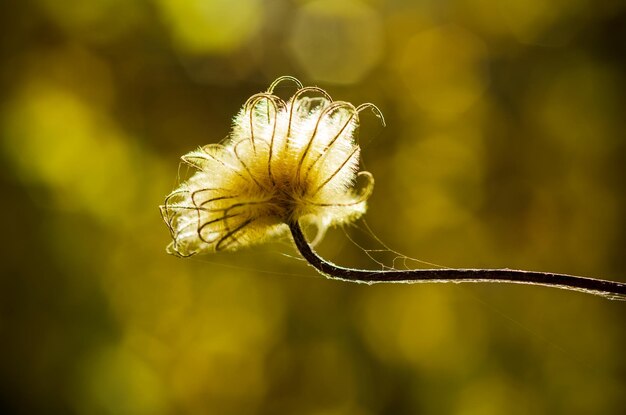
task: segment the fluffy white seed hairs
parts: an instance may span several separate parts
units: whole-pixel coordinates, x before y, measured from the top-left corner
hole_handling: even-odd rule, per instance
[[[322,89],[315,87],[304,87],[296,78],[285,76],[274,81],[266,92],[253,95],[244,105],[234,120],[232,132],[221,144],[210,144],[183,156],[182,161],[198,170],[170,194],[160,208],[173,240],[167,248],[168,253],[186,257],[194,254],[236,249],[288,233],[289,223],[314,224],[321,236],[329,226],[351,222],[365,213],[367,200],[373,190],[373,177],[369,172],[358,171],[360,147],[353,137],[359,124],[359,112],[370,107],[382,121],[381,112],[372,104],[363,104],[357,107],[347,102],[335,101]],[[299,88],[287,103],[273,94],[274,88],[283,81],[294,82]],[[358,191],[354,188],[359,177],[365,181]]]

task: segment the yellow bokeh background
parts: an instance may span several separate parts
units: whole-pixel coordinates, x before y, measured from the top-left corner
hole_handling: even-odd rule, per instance
[[[233,0],[96,0],[33,0],[5,6],[0,17],[4,33],[0,42],[0,147],[3,229],[0,304],[0,413],[97,414],[483,414],[621,414],[626,406],[626,304],[581,294],[524,286],[412,285],[362,286],[324,280],[300,259],[288,239],[238,252],[182,260],[164,254],[169,236],[156,208],[187,172],[179,166],[179,156],[202,145],[221,141],[228,134],[233,116],[249,96],[263,90],[279,75],[294,75],[308,85],[324,87],[335,99],[375,103],[385,115],[387,128],[365,111],[359,136],[364,167],[377,178],[365,222],[330,233],[317,249],[334,262],[365,268],[427,266],[384,249],[383,243],[409,256],[451,267],[506,267],[570,273],[626,281],[626,141],[624,120],[626,72],[623,50],[626,8],[618,2],[454,0],[435,2],[367,0]],[[294,88],[286,84],[276,91],[286,99]]]

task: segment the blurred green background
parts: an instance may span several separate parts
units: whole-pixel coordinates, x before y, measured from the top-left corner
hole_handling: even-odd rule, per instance
[[[378,104],[389,125],[383,129],[373,115],[362,114],[363,166],[377,178],[366,221],[376,235],[396,250],[423,260],[454,267],[513,267],[626,280],[625,163],[626,4],[622,1],[460,0],[439,1],[327,0],[304,1],[222,0],[28,0],[5,5],[0,16],[1,97],[2,273],[0,292],[0,413],[59,414],[569,414],[622,414],[626,405],[626,304],[581,294],[525,286],[359,286],[323,280],[296,255],[288,240],[244,251],[182,260],[164,254],[169,235],[156,208],[176,185],[179,156],[199,146],[220,141],[228,134],[232,118],[249,95],[265,89],[278,75],[295,75],[306,84],[323,86],[335,99]],[[330,259],[343,264],[377,267],[341,230],[332,232],[318,249]],[[361,222],[346,231],[359,245],[381,248]],[[286,84],[276,92],[286,99],[294,90]]]

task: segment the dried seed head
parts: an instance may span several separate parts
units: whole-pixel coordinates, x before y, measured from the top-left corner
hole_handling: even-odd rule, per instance
[[[180,256],[224,250],[232,250],[289,232],[288,223],[295,221],[306,224],[315,224],[321,234],[330,226],[355,220],[365,212],[367,200],[373,190],[373,177],[369,172],[358,172],[360,146],[355,142],[354,134],[359,124],[359,112],[371,107],[382,120],[381,112],[370,103],[356,107],[347,102],[335,101],[323,90],[315,87],[303,87],[294,77],[281,77],[270,86],[267,92],[254,95],[248,100],[234,120],[233,131],[222,144],[211,144],[183,156],[181,160],[198,170],[167,197],[161,207],[163,218],[170,230],[173,240],[168,247],[168,252]],[[294,82],[300,87],[287,103],[272,93],[276,85],[287,80]],[[359,191],[355,189],[357,178],[362,178],[364,182]]]

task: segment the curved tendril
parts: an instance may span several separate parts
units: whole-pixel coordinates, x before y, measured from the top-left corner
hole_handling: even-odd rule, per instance
[[[250,137],[254,153],[256,154],[256,148],[254,132],[254,115],[255,109],[262,100],[266,100],[268,102],[267,111],[267,123],[270,124],[270,108],[269,104],[273,105],[274,111],[274,120],[273,135],[275,132],[277,120],[278,108],[273,98],[278,98],[271,95],[263,94],[257,94],[256,98],[252,101],[250,106],[248,110],[249,112],[249,119]]]
[[[302,167],[305,159],[310,149],[317,134],[322,119],[326,116],[330,117],[333,112],[343,107],[347,107],[356,111],[356,109],[350,103],[342,101],[338,101],[330,104],[328,107],[324,108],[318,117],[314,129],[300,158],[296,172],[296,176],[295,180],[298,185],[300,184],[300,176]],[[347,125],[346,123],[332,141],[334,142],[337,138],[343,132]],[[310,171],[311,165],[306,172]],[[315,164],[316,159],[312,164]],[[347,122],[351,119],[352,115]],[[322,156],[318,156],[318,158]]]
[[[175,214],[175,210],[173,214],[169,214],[174,211],[173,210],[172,206],[170,203],[170,199],[181,194],[189,194],[189,191],[186,189],[180,189],[182,190],[177,190],[169,194],[166,198],[162,207],[163,208],[162,213],[163,215],[163,211],[164,209],[167,213],[167,221],[168,227],[171,223]]]
[[[234,236],[243,229],[258,219],[258,217],[251,217],[243,222],[233,229],[228,231],[215,245],[215,250],[218,251],[228,248],[228,246],[234,243],[238,243],[238,239]],[[230,238],[232,239],[230,243],[226,243],[223,247],[222,244]]]
[[[257,204],[265,202],[239,202],[241,203],[236,203],[226,208],[214,210],[216,212],[220,212],[223,214],[215,220],[202,224],[204,225],[199,226],[197,230],[198,236],[202,241],[208,244],[211,244],[217,241],[219,237],[225,230],[227,233],[230,232],[230,228],[228,224],[228,219],[233,217],[242,216],[243,212],[232,214],[229,215],[229,212],[233,209],[244,206]],[[224,230],[215,230],[208,233],[208,235],[215,234],[215,238],[208,240],[203,237],[202,234],[204,227],[211,223],[219,222],[220,221],[224,221]],[[218,250],[216,247],[216,251]]]
[[[315,196],[318,192],[332,180],[345,166],[352,158],[356,153],[359,149],[359,148],[360,147],[356,146],[355,147],[349,155],[337,169],[326,179],[312,192],[311,197]]]
[[[352,120],[353,116],[351,116],[338,134],[333,139],[324,150],[324,153],[320,154],[316,160],[312,164],[307,171],[305,178],[307,178],[314,164],[315,164],[321,159],[327,158],[330,153],[330,149],[338,139],[343,132],[343,131]],[[379,108],[375,105],[371,103],[365,103],[361,104],[355,108],[351,104],[347,103],[355,110],[357,117],[360,112],[366,109],[370,108],[381,121],[382,125],[385,126],[385,121],[382,113]],[[321,187],[317,189],[315,193],[322,187],[328,182],[325,182]],[[352,157],[352,153],[345,163]],[[343,168],[343,164],[342,166],[335,174]]]
[[[173,212],[174,215],[177,215],[181,213],[181,211],[189,210],[198,211],[202,212],[209,213],[217,211],[221,211],[221,209],[209,209],[201,207],[196,206],[180,205],[174,205],[167,208],[168,211]],[[161,206],[161,207],[165,209],[165,206]]]
[[[364,202],[368,200],[371,195],[373,191],[374,182],[374,178],[371,173],[366,171],[362,171],[357,174],[357,177],[367,177],[367,183],[364,188],[363,193],[359,194],[357,199],[351,202],[341,203],[321,203],[306,201],[306,203],[316,206],[325,207],[351,206],[357,205]]]
[[[330,102],[333,103],[332,99],[328,93],[322,89],[317,87],[305,87],[300,89],[292,96],[290,106],[289,114],[289,118],[286,137],[285,149],[288,147],[289,139],[291,132],[292,121],[295,103],[300,97],[302,95],[307,92],[317,92]]]
[[[254,115],[254,109],[258,104],[261,101],[265,99],[274,107],[275,115],[275,119],[280,107],[282,109],[286,108],[286,103],[280,98],[276,96],[270,94],[264,93],[260,93],[254,95],[248,99],[244,105],[244,112],[250,112],[250,119],[251,131],[252,129],[252,118]],[[270,112],[268,106],[267,111],[268,125],[270,121]]]
[[[350,111],[350,115],[344,124],[338,132],[333,138],[325,147],[322,153],[318,155],[308,167],[303,181],[307,182],[309,176],[312,169],[320,160],[327,157],[332,147],[338,140],[350,123],[355,116],[359,116],[357,111],[352,104],[345,102],[340,103],[344,105],[338,105],[337,109],[343,106],[348,108]]]
[[[194,205],[195,205],[199,208],[203,208],[205,205],[223,200],[233,199],[238,197],[240,195],[231,195],[227,196],[222,196],[211,198],[205,201],[204,201],[199,205],[197,205],[194,200]]]
[[[181,258],[188,258],[198,253],[198,251],[197,250],[189,253],[190,254],[183,254],[180,250],[177,243],[176,242],[172,242],[171,247],[171,252],[168,246],[168,248],[167,252],[171,254],[172,253],[172,250],[176,257],[177,256]]]
[[[261,93],[255,95],[250,99],[246,103],[244,107],[247,112],[249,112],[249,118],[250,140],[253,150],[253,151],[256,156],[256,141],[254,131],[254,124],[255,108],[264,98],[267,102],[271,102],[274,106],[275,111],[276,109],[276,105],[273,101],[272,96],[268,94]],[[269,104],[267,109],[268,125],[270,121]]]
[[[269,93],[273,93],[274,89],[281,83],[287,81],[295,83],[299,90],[303,88],[303,84],[296,78],[291,76],[282,76],[278,78],[277,78],[269,87],[267,91]]]
[[[259,101],[255,101],[254,105],[253,105],[249,111],[249,120],[250,136],[250,140],[253,150],[253,151],[256,156],[256,147],[254,133],[253,116],[255,107]]]
[[[273,106],[274,112],[274,121],[272,129],[272,134],[270,142],[268,161],[268,174],[273,186],[275,183],[271,169],[271,163],[273,155],[274,143],[278,121],[278,115],[279,109],[285,109],[288,105],[280,98],[271,94],[271,90],[266,93],[258,93],[249,98],[244,106],[244,111],[250,111],[249,120],[251,135],[251,139],[254,140],[253,123],[254,109],[261,100],[265,99]],[[269,124],[270,122],[270,110],[268,105],[267,114]],[[253,147],[256,155],[256,149],[253,143]],[[292,77],[284,77],[285,79]]]
[[[171,219],[169,216],[169,210],[163,205],[162,204],[159,208],[161,215],[161,216],[167,227],[170,233],[170,236],[175,240],[174,236],[175,232],[173,227],[171,223]]]
[[[170,199],[176,196],[183,194],[189,194],[189,190],[185,188],[183,189],[179,189],[172,192],[167,196],[166,197],[164,201],[164,206],[167,208],[170,202]]]
[[[366,109],[370,108],[375,115],[375,116],[381,120],[381,123],[384,128],[386,125],[384,117],[380,109],[375,105],[371,103],[363,103],[356,107],[357,114],[358,113],[359,113]]]
[[[278,107],[274,101],[270,101],[274,108],[274,120],[272,129],[272,133],[269,145],[268,160],[268,176],[272,184],[275,185],[275,181],[272,174],[272,167],[271,169],[272,161],[274,144],[276,132],[278,121]],[[270,112],[268,106],[268,124],[269,122]],[[283,101],[284,106],[285,105]]]
[[[220,159],[209,153],[204,149],[212,147],[217,146],[221,147],[221,151],[225,151],[223,150],[230,151],[229,149],[220,144],[211,144],[213,145],[208,145],[203,147],[202,149],[205,153],[206,155],[220,164],[225,167],[229,169],[234,173],[244,180],[249,181],[249,179],[242,175],[237,168],[234,167]]]
[[[282,107],[286,107],[286,103],[279,97],[267,92],[263,92],[252,95],[246,102],[243,107],[244,111],[249,111],[252,106],[256,105],[260,99],[267,99],[278,104],[278,105]]]
[[[269,198],[264,200],[259,201],[247,202],[242,202],[236,203],[228,207],[216,208],[210,208],[191,206],[183,206],[185,205],[174,206],[170,209],[174,211],[177,210],[190,210],[197,211],[208,214],[213,213],[219,212],[223,212],[232,208],[244,206],[254,205],[266,203],[272,201]]]
[[[194,168],[198,170],[203,170],[201,163],[203,161],[207,162],[207,159],[199,155],[194,155],[186,154],[180,157],[183,163],[190,167]],[[200,163],[195,161],[200,160]]]
[[[204,205],[212,202],[218,200],[239,197],[236,194],[227,196],[223,196],[210,199],[206,200],[198,205],[196,198],[197,194],[208,192],[226,192],[231,190],[223,188],[202,188],[195,191],[191,193],[191,200],[194,206],[201,209]]]
[[[187,189],[179,189],[181,190],[176,190],[172,192],[167,196],[166,197],[164,201],[164,205],[163,205],[166,209],[170,207],[170,199],[171,199],[176,196],[184,194],[189,194],[189,190]]]
[[[245,163],[240,156],[238,152],[238,147],[245,141],[241,141],[234,145],[233,151],[235,156],[244,169],[248,174],[255,184],[262,190],[266,192],[268,191],[254,176],[247,165]]]
[[[213,224],[218,223],[222,221],[226,222],[229,218],[237,217],[242,215],[242,213],[236,213],[229,215],[224,212],[224,215],[212,220],[205,222],[198,227],[197,232],[199,238],[204,242],[210,244],[216,241],[218,239],[216,238],[209,241],[204,239],[203,234],[204,228]],[[219,229],[208,233],[208,235],[221,233]]]

